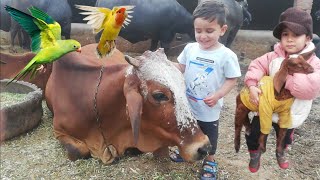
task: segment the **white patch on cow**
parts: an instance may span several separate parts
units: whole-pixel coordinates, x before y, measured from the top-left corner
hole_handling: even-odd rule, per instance
[[[179,144],[182,146],[184,142],[182,139]]]
[[[195,130],[193,127],[191,130],[192,135],[194,135],[196,131]]]
[[[132,74],[133,74],[133,67],[131,64],[126,70],[125,78],[126,77],[127,77]]]
[[[147,84],[145,80],[141,80],[141,84],[140,87],[142,91],[143,92],[141,92],[145,100],[147,97],[148,92],[147,85]]]
[[[158,50],[155,52],[147,51],[141,56],[135,58],[140,61],[139,69],[136,73],[142,82],[142,89],[148,90],[146,86],[145,81],[150,80],[155,81],[169,88],[172,92],[174,97],[175,107],[175,112],[177,124],[181,132],[185,128],[189,128],[193,125],[197,123],[190,109],[188,101],[186,97],[186,91],[184,79],[182,73],[174,66],[172,62],[169,61],[163,51],[164,50]]]

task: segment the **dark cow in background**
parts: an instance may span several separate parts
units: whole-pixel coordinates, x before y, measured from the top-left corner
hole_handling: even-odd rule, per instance
[[[236,0],[242,8],[243,16],[243,24],[244,26],[248,26],[252,20],[252,16],[248,9],[249,9],[248,3],[247,0]]]
[[[5,6],[6,5],[10,3],[10,0],[1,0],[0,5],[1,6],[0,13],[0,29],[4,31],[9,32],[10,30],[11,19],[10,15],[6,12],[4,8]]]
[[[311,15],[313,19],[313,32],[319,36],[320,36],[320,0],[313,0],[313,5],[311,11]]]
[[[64,56],[59,60],[54,62],[52,73],[48,81],[46,89],[46,98],[49,109],[54,113],[53,122],[55,136],[64,146],[70,159],[74,160],[91,156],[102,160],[103,163],[111,163],[117,157],[123,155],[127,148],[137,148],[143,152],[161,152],[169,146],[178,146],[182,157],[187,161],[199,160],[207,153],[209,140],[199,128],[195,119],[192,115],[185,94],[185,87],[182,74],[167,58],[163,51],[147,52],[136,58],[127,57],[125,62],[122,52],[116,50],[111,57],[101,60],[96,57],[95,53],[96,43],[82,47],[82,54],[70,53]],[[101,69],[104,63],[106,68]]]
[[[12,0],[1,0],[0,3],[1,3],[0,16],[0,29],[6,32],[9,32],[12,28],[11,35],[11,44],[13,47],[14,43],[14,38],[17,34],[18,36],[18,41],[20,46],[23,47],[27,48],[27,46],[28,40],[24,41],[22,33],[23,33],[20,29],[21,29],[18,24],[18,23],[11,22],[11,17],[4,8],[7,5],[11,6]],[[26,34],[27,33],[23,34],[26,35]]]
[[[61,25],[62,34],[66,39],[70,39],[71,29],[71,15],[72,17],[71,9],[67,1],[68,0],[12,0],[1,0],[1,21],[2,19],[2,14],[7,12],[3,12],[4,9],[3,9],[2,5],[9,5],[15,8],[28,14],[30,14],[28,10],[26,9],[31,6],[35,6],[39,8],[45,12],[49,15]],[[23,32],[22,41],[23,42],[19,42],[22,47],[26,48],[30,48],[30,43],[31,41],[28,35],[15,20],[11,20],[10,26],[11,40],[11,44],[14,45],[14,40],[16,36],[19,32]]]
[[[194,9],[196,8],[198,4],[198,0],[177,0],[177,2],[183,6],[189,13],[193,14]]]
[[[133,5],[135,6],[130,25],[126,27],[121,29],[120,36],[132,43],[136,43],[140,41],[144,41],[150,39],[152,40],[150,50],[154,51],[158,48],[158,43],[160,40],[160,46],[164,48],[166,53],[169,50],[170,44],[173,40],[176,33],[184,34],[188,34],[194,40],[194,32],[192,16],[190,13],[175,0],[97,0],[96,5],[98,7],[105,7],[112,8],[113,6],[126,5]],[[100,37],[99,33],[96,38],[97,42]]]
[[[316,51],[315,52],[317,57],[320,58],[320,43],[319,41],[316,45]]]
[[[85,16],[80,14],[78,14],[82,11],[75,7],[75,4],[79,4],[89,6],[95,6],[95,4],[97,0],[68,0],[68,2],[71,8],[72,13],[72,17],[71,22],[74,23],[85,23],[87,22],[83,21],[83,18],[87,17]]]

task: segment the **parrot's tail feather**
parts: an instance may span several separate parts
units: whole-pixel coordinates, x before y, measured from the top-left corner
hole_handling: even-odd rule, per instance
[[[112,55],[115,49],[116,45],[115,46],[115,41],[113,40],[109,40],[111,41],[105,41],[107,42],[103,45],[102,43],[99,43],[96,49],[97,54],[99,58],[108,57]]]
[[[16,81],[20,80],[20,79],[25,77],[28,73],[29,72],[25,71],[23,73],[23,71],[19,73],[13,78],[8,82],[5,84],[8,85],[14,81]]]
[[[7,86],[15,80],[14,78],[12,79],[8,82],[6,83],[6,87]]]
[[[39,68],[35,66],[33,69],[32,69],[30,78],[31,80],[34,79],[34,78],[36,75],[38,71],[37,68]]]
[[[102,54],[99,50],[97,46],[96,51],[97,57],[101,59],[102,58],[103,58]]]

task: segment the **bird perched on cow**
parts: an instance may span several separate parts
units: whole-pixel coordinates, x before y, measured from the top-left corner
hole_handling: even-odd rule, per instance
[[[8,84],[15,80],[25,77],[28,73],[32,73],[30,78],[32,79],[36,74],[38,70],[42,70],[44,68],[43,64],[51,63],[67,53],[74,51],[81,52],[81,45],[78,41],[70,39],[68,40],[61,40],[61,26],[47,14],[41,10],[33,6],[27,9],[30,11],[31,15],[25,13],[14,8],[9,6],[5,6],[5,10],[9,13],[12,18],[18,22],[27,33],[31,36],[32,40],[31,48],[32,52],[37,54],[12,80],[8,82]]]
[[[125,25],[129,25],[131,16],[128,14],[133,12],[132,10],[135,6],[116,6],[111,9],[107,8],[78,5],[75,5],[77,8],[87,12],[82,12],[79,14],[88,15],[82,20],[88,20],[87,24],[91,25],[95,33],[99,33],[102,29],[103,31],[96,49],[99,58],[101,58],[112,55],[113,52],[116,46],[115,43],[116,38],[117,38],[122,27],[125,27]]]

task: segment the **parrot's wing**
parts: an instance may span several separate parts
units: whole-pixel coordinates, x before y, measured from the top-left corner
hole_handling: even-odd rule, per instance
[[[40,19],[46,23],[48,24],[49,28],[54,36],[56,40],[61,40],[61,27],[59,23],[55,21],[52,17],[47,14],[40,9],[36,7],[33,6],[29,8],[28,9],[33,17]]]
[[[119,6],[119,8],[125,8],[126,9],[126,13],[128,14],[124,22],[123,26],[125,29],[125,25],[128,26],[129,25],[131,21],[132,15],[129,14],[133,13],[132,9],[136,6],[131,6],[127,5],[129,6]]]
[[[50,46],[54,45],[56,42],[55,36],[53,34],[51,30],[51,24],[48,24],[44,21],[38,18],[33,17],[27,14],[9,6],[4,7],[12,17],[12,18],[18,22],[27,33],[31,36],[32,40],[31,49],[33,52],[37,52],[41,49]],[[59,28],[61,29],[60,26],[59,24]]]
[[[97,33],[101,31],[104,27],[103,28],[104,21],[105,23],[108,18],[109,13],[110,15],[111,10],[107,8],[97,7],[88,6],[80,5],[76,5],[75,4],[76,8],[87,12],[81,12],[80,14],[88,16],[83,19],[88,21],[87,24],[91,25],[91,26],[94,30],[95,33]]]

